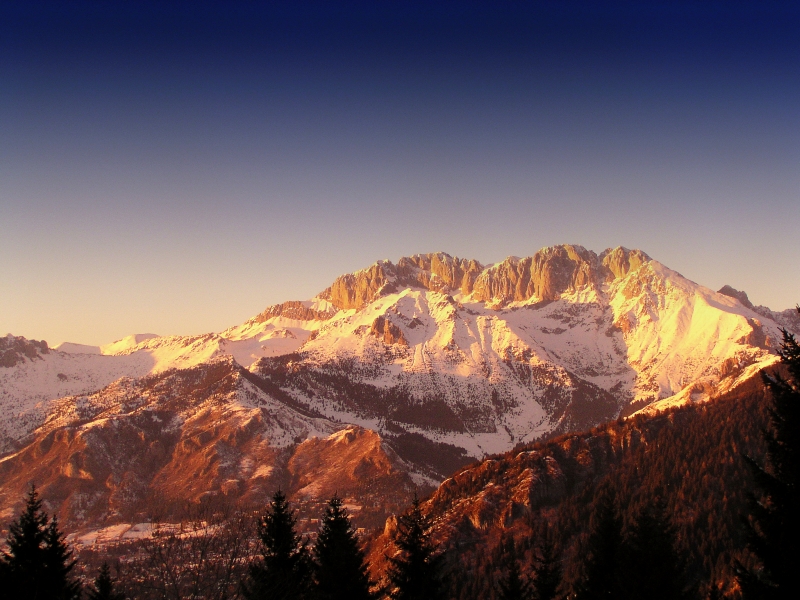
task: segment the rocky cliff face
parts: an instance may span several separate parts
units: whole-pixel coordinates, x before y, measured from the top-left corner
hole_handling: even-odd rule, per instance
[[[534,299],[545,301],[555,300],[563,294],[623,277],[650,261],[649,257],[641,251],[620,248],[606,250],[599,256],[579,245],[561,245],[542,249],[532,256],[524,258],[510,257],[500,263],[487,267],[476,261],[451,257],[445,253],[423,254],[401,258],[396,265],[388,261],[381,261],[364,270],[338,278],[331,287],[321,293],[320,297],[329,300],[337,308],[358,310],[383,295],[394,293],[404,287],[418,287],[432,291],[469,296],[473,301],[503,303]]]
[[[401,258],[396,265],[389,261],[380,261],[363,270],[337,278],[332,285],[321,293],[320,297],[330,301],[335,307],[345,310],[354,309],[359,310],[383,295],[396,292],[403,287],[418,287],[433,291],[470,294],[477,278],[484,268],[478,261],[457,258],[445,253],[421,254]]]
[[[304,303],[299,301],[290,301],[271,306],[249,321],[255,324],[260,324],[277,317],[284,317],[288,319],[304,321],[324,321],[329,319],[335,314],[336,310],[319,310],[308,306]]]
[[[637,270],[652,260],[649,256],[640,250],[629,250],[623,247],[618,247],[614,249],[607,249],[598,256],[602,266],[606,270],[604,273],[606,281],[624,278],[630,273]]]
[[[421,254],[402,258],[398,261],[397,270],[399,279],[402,284],[411,285],[416,283],[427,289],[435,291],[457,291],[466,295],[471,294],[477,278],[484,268],[479,261],[455,258],[445,253],[434,253],[432,254]]]
[[[330,287],[321,293],[320,297],[330,301],[336,307],[345,310],[354,309],[359,310],[383,293],[397,290],[392,284],[396,278],[396,269],[390,261],[380,261],[367,269],[344,275],[336,279]]]
[[[541,301],[551,301],[560,297],[562,293],[597,284],[604,279],[604,271],[596,254],[579,246],[566,245],[542,249],[531,257],[521,259],[510,258],[485,270],[475,283],[474,299],[483,302],[499,301],[503,302],[524,301],[534,298]]]

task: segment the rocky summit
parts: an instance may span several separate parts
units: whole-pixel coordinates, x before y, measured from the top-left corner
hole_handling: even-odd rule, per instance
[[[575,244],[543,248],[528,258],[510,257],[492,266],[438,252],[378,262],[363,270],[341,276],[314,298],[271,306],[244,323],[221,332],[192,336],[134,335],[101,347],[65,343],[55,348],[12,335],[0,340],[0,516],[5,521],[14,513],[28,483],[35,480],[50,503],[75,523],[143,519],[155,497],[162,506],[216,495],[257,503],[279,487],[308,502],[338,491],[352,500],[365,522],[377,522],[394,506],[401,506],[416,488],[430,489],[467,462],[546,437],[587,428],[621,416],[707,400],[732,390],[775,361],[782,328],[800,331],[797,315],[752,305],[745,294],[727,286],[716,292],[690,281],[642,252],[619,247],[596,253]]]

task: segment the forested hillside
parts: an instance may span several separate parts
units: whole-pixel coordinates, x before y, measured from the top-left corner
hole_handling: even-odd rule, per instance
[[[644,509],[660,498],[675,532],[675,551],[686,572],[686,582],[692,593],[705,595],[712,583],[726,591],[734,590],[733,558],[749,561],[742,553],[746,541],[741,518],[747,511],[747,498],[753,487],[745,455],[762,462],[766,450],[761,434],[768,422],[766,394],[760,377],[753,380],[711,403],[678,408],[654,417],[641,416],[615,421],[582,434],[563,436],[546,442],[526,446],[463,469],[445,482],[426,504],[436,522],[436,535],[445,550],[451,597],[460,599],[497,598],[509,566],[508,549],[511,538],[524,577],[530,578],[540,562],[540,546],[546,533],[554,540],[557,555],[563,559],[562,593],[574,592],[583,576],[590,522],[599,486],[612,490],[626,535]]]

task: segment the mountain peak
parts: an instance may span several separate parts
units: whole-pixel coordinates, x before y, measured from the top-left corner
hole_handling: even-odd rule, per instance
[[[541,300],[554,300],[564,293],[589,285],[598,285],[624,276],[652,260],[644,252],[620,247],[605,250],[600,256],[580,245],[566,244],[541,248],[532,257],[509,257],[499,263],[487,266],[476,260],[459,258],[444,252],[437,252],[403,257],[395,264],[388,260],[381,260],[367,268],[338,277],[332,285],[318,296],[341,310],[360,309],[382,295],[395,292],[402,287],[421,287],[428,290],[462,294],[480,302],[497,302],[524,301],[535,297]]]
[[[605,250],[600,254],[599,258],[603,266],[607,268],[613,275],[615,279],[621,278],[652,260],[647,254],[640,250],[636,249],[630,250],[622,246],[619,246],[613,249],[609,248]]]
[[[737,290],[731,286],[726,284],[718,290],[718,294],[719,293],[737,300],[744,306],[751,309],[754,309],[754,305],[750,301],[746,292]]]
[[[124,352],[129,350],[141,343],[148,340],[159,337],[159,334],[149,333],[142,333],[138,334],[133,334],[100,347],[102,354],[112,354]]]

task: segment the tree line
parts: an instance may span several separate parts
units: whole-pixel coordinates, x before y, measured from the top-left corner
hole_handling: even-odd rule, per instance
[[[241,551],[241,543],[248,543],[243,528],[233,528],[234,536],[214,536],[218,526],[203,519],[200,526],[188,527],[184,533],[157,529],[142,543],[147,559],[130,569],[129,578],[152,581],[138,586],[139,593],[162,598],[219,598],[242,597],[249,600],[376,600],[383,598],[402,600],[443,598],[441,556],[431,541],[432,524],[417,497],[406,513],[398,517],[395,539],[396,554],[390,557],[386,583],[380,585],[371,579],[364,549],[341,498],[335,496],[328,501],[314,544],[296,532],[296,516],[284,493],[279,490],[258,520],[258,558],[248,561],[248,553]],[[92,584],[83,587],[74,575],[76,562],[55,517],[48,517],[36,488],[32,486],[20,516],[11,524],[6,544],[8,548],[0,554],[0,589],[5,597],[35,600],[123,600],[127,597],[112,578],[108,562],[102,564]],[[241,580],[229,586],[235,561],[250,562]],[[210,578],[199,574],[200,563],[212,563],[214,571]]]

